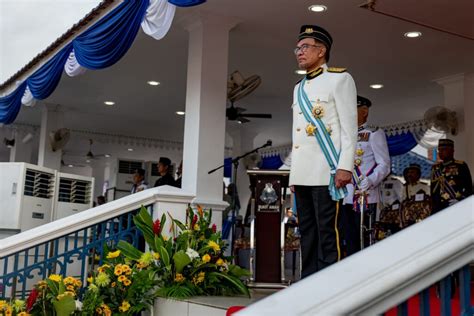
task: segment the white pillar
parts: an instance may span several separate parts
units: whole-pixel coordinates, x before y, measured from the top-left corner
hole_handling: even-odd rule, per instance
[[[474,118],[474,107],[472,106],[474,101],[474,73],[468,74],[458,74],[435,80],[438,84],[442,85],[444,89],[444,106],[452,110],[456,111],[459,125],[458,134],[457,136],[449,135],[447,136],[455,141],[455,158],[466,161],[470,168],[471,173],[474,177],[474,128],[471,123]]]
[[[54,132],[59,129],[63,127],[63,117],[64,113],[60,110],[58,106],[48,105],[43,105],[42,110],[42,115],[40,133],[39,149],[38,160],[38,165],[41,166],[51,168],[56,170],[60,170],[61,162],[62,150],[60,149],[53,152],[51,147],[50,140],[50,133]]]
[[[213,210],[225,208],[222,198],[223,169],[209,175],[208,171],[223,164],[225,144],[225,128],[226,120],[225,113],[227,96],[228,54],[229,30],[235,25],[236,21],[231,19],[200,14],[198,17],[194,16],[192,22],[186,21],[185,26],[189,33],[188,67],[186,97],[186,109],[183,158],[183,178],[182,189],[196,196],[193,203],[213,208]]]
[[[15,143],[14,147],[10,149],[10,162],[22,162],[31,163],[32,149],[32,142],[23,142],[23,140],[28,133],[25,134],[15,130],[14,135]]]

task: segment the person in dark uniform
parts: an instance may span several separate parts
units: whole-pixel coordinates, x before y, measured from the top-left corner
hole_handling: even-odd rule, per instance
[[[431,181],[432,213],[438,212],[458,202],[471,195],[472,195],[472,179],[468,166],[464,161],[456,160],[454,158],[454,142],[449,139],[440,139],[438,145],[438,154],[441,161],[432,166]]]
[[[158,173],[159,173],[161,177],[157,180],[156,181],[154,187],[164,186],[162,185],[176,186],[176,183],[173,177],[170,172],[169,168],[171,164],[171,160],[169,158],[165,157],[160,157],[158,164]]]
[[[182,166],[183,162],[181,161],[177,169],[176,175],[177,173],[177,178],[175,182],[176,183],[176,187],[181,188],[182,186]]]

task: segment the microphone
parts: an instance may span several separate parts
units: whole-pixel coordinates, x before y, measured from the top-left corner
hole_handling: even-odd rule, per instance
[[[266,144],[263,146],[266,147],[272,146],[272,140],[267,140]]]

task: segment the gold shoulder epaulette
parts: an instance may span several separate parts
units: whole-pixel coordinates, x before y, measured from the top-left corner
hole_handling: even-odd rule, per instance
[[[341,73],[346,72],[347,68],[333,67],[328,67],[327,70],[328,72],[337,73]]]
[[[460,164],[464,164],[465,162],[461,160],[455,160],[455,163]]]

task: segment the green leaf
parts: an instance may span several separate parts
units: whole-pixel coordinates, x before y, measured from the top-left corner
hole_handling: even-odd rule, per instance
[[[58,282],[52,281],[53,280],[49,279],[50,278],[46,279],[46,284],[47,282],[48,287],[53,295],[54,296],[56,296],[60,294],[59,291],[59,286]],[[61,281],[60,283],[62,283]]]
[[[229,274],[238,278],[244,277],[251,276],[250,270],[244,269],[236,265],[229,265]]]
[[[147,224],[143,223],[141,220],[134,217],[134,222],[138,229],[142,232],[145,239],[148,244],[151,245],[155,235],[153,231],[153,226],[147,226]]]
[[[154,240],[155,249],[154,247],[153,249],[156,253],[161,248],[159,247],[163,247],[163,242],[161,237],[157,235],[155,235]]]
[[[161,217],[160,223],[161,225],[162,231],[164,228],[164,226],[166,222],[166,215],[164,212]]]
[[[118,244],[117,245],[117,249],[119,249],[125,257],[126,257],[133,260],[139,260],[140,258],[143,254],[143,252],[142,252],[126,241],[120,240]]]
[[[187,254],[182,250],[180,250],[173,255],[173,259],[175,264],[175,268],[177,273],[181,273],[185,266],[192,262],[191,261],[191,260]]]
[[[57,316],[70,316],[75,310],[76,309],[75,302],[74,298],[70,296],[64,296],[58,301],[53,301],[53,303]]]
[[[176,219],[173,219],[173,222],[182,230],[180,231],[184,231],[188,229],[186,227],[183,223]]]
[[[146,208],[143,206],[142,206],[139,212],[136,216],[139,220],[145,224],[150,227],[153,227],[153,220],[151,216],[148,212],[147,208]]]
[[[244,285],[242,281],[235,277],[230,276],[223,273],[217,272],[211,272],[208,274],[215,276],[216,276],[227,281],[238,290],[238,292],[247,296],[250,297],[250,294],[248,288]]]
[[[170,265],[170,257],[168,252],[165,247],[161,246],[158,250],[161,258],[166,267]]]

